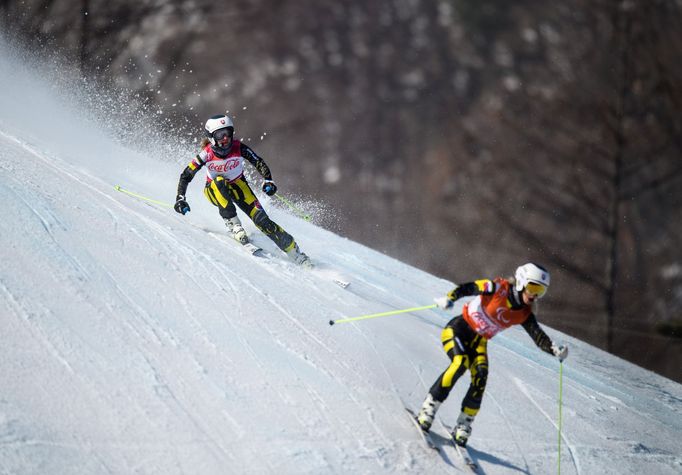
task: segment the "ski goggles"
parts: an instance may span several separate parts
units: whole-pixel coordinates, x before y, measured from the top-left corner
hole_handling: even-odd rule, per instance
[[[232,128],[228,127],[229,128],[225,128],[217,130],[213,133],[213,136],[215,140],[220,141],[226,138],[232,138],[233,136],[234,131]]]
[[[533,282],[529,282],[525,287],[527,293],[535,298],[542,298],[545,294],[547,290],[547,286],[537,283]]]

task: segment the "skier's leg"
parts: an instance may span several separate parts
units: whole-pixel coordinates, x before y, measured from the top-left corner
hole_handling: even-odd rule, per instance
[[[480,408],[487,381],[488,370],[487,339],[481,337],[476,347],[476,354],[470,366],[471,376],[471,381],[470,386],[462,402],[462,411],[472,416],[476,416]]]
[[[230,192],[227,184],[222,177],[218,177],[205,187],[204,194],[211,203],[219,208],[219,213],[223,219],[228,230],[232,237],[243,243],[248,242],[248,238],[237,215],[236,209],[233,202],[230,198]]]
[[[230,189],[234,200],[237,204],[252,220],[257,227],[265,234],[283,251],[291,256],[298,264],[308,260],[307,256],[301,252],[293,237],[275,222],[270,219],[248,184],[242,177],[231,184]]]
[[[211,203],[219,208],[219,213],[223,219],[229,219],[237,216],[236,208],[230,197],[229,191],[223,178],[218,176],[216,179],[207,184],[204,190],[204,193],[206,197]]]
[[[261,208],[254,207],[252,211],[251,217],[255,225],[275,243],[282,251],[287,252],[293,249],[296,245],[293,237],[289,234],[280,226],[269,218],[266,212]]]
[[[444,350],[450,358],[451,362],[447,369],[442,373],[432,386],[423,403],[418,417],[418,421],[424,430],[428,430],[432,424],[434,416],[440,405],[448,396],[454,385],[468,367],[468,357],[465,351],[465,345],[459,337],[455,336],[455,329],[447,325],[441,333],[441,339]]]
[[[453,437],[458,444],[463,446],[467,443],[472,431],[471,425],[480,408],[487,381],[488,369],[487,346],[487,339],[479,336],[475,348],[475,353],[471,355],[472,361],[470,366],[471,378],[470,386],[463,400],[460,414],[453,432]]]

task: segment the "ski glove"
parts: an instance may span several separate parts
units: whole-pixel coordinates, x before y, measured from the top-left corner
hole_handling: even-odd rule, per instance
[[[438,307],[442,309],[443,310],[448,310],[452,308],[454,304],[454,301],[449,298],[445,296],[443,297],[435,298],[434,301]]]
[[[176,200],[176,202],[174,206],[175,211],[183,215],[190,211],[190,208],[186,200],[184,195],[177,195]]]
[[[561,363],[567,357],[568,353],[568,347],[565,345],[556,345],[554,342],[551,347],[552,352],[559,360]]]
[[[265,180],[262,187],[263,192],[270,196],[274,195],[277,191],[277,187],[272,180]]]

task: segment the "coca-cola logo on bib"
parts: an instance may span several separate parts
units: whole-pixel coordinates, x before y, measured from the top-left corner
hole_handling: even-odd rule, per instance
[[[225,162],[220,164],[209,163],[208,169],[217,173],[224,173],[228,171],[237,168],[241,162],[238,160],[229,160]]]

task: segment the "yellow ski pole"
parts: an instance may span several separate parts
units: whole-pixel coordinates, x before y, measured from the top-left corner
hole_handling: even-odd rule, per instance
[[[166,207],[173,208],[173,205],[169,203],[152,199],[148,197],[141,195],[125,189],[119,186],[120,185],[115,185],[114,188],[117,191],[124,193],[142,200],[146,201],[162,206]]]
[[[378,313],[349,318],[345,318],[336,320],[330,320],[328,325],[333,325],[337,323],[344,323],[368,319],[388,316],[411,312],[413,312],[430,309],[437,307],[436,303],[426,306],[416,307],[398,310],[384,312]]]

